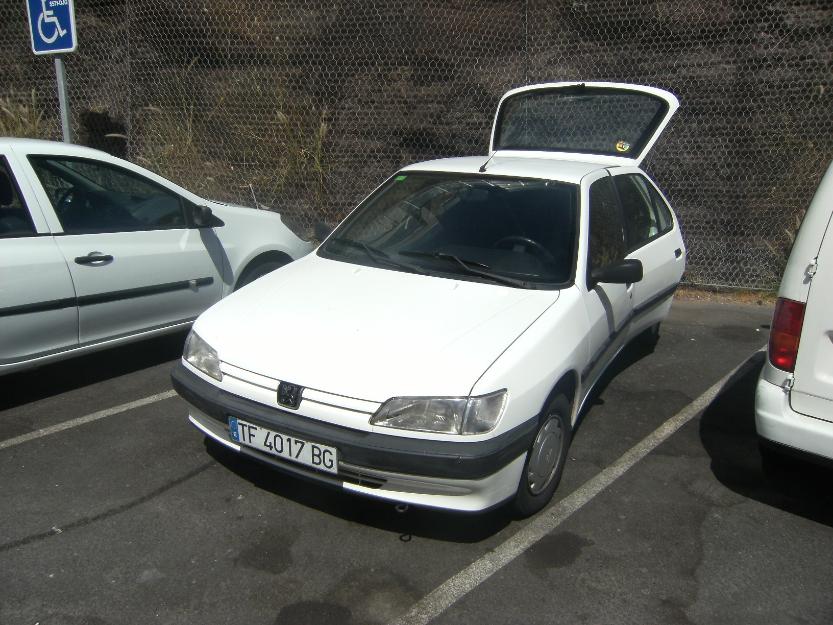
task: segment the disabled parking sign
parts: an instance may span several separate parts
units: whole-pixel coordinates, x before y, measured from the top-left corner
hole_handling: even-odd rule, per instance
[[[75,50],[77,46],[73,0],[27,0],[30,31],[33,52],[38,55],[71,52]]]

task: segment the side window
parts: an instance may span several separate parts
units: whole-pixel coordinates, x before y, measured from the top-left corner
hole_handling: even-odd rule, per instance
[[[626,253],[624,241],[622,218],[611,177],[607,176],[593,183],[590,189],[590,213],[588,266],[590,270],[603,267],[623,259]]]
[[[5,158],[0,155],[0,238],[7,238],[29,236],[34,235],[36,231],[27,207],[23,203]]]
[[[648,186],[657,216],[660,233],[666,232],[672,229],[673,225],[673,219],[669,208],[665,201],[652,185],[649,184]]]
[[[29,160],[48,196],[65,232],[70,233],[89,233],[186,228],[183,200],[177,195],[140,175],[114,165],[94,160],[55,156],[30,156]]]
[[[626,242],[629,251],[637,248],[658,234],[660,230],[647,184],[643,177],[637,174],[615,176],[616,184],[622,204],[625,223]]]

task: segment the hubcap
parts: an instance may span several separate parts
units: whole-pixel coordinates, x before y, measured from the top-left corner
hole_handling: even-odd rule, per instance
[[[552,416],[539,431],[533,444],[528,465],[527,477],[529,490],[533,495],[537,495],[546,489],[552,481],[560,463],[562,451],[563,432],[560,419]]]

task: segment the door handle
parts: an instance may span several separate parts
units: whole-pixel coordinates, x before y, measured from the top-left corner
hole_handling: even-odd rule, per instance
[[[676,248],[674,252],[675,258],[680,258],[682,254],[682,250],[680,248]]]
[[[90,252],[88,255],[76,257],[74,260],[75,263],[81,265],[88,265],[100,263],[108,263],[113,261],[115,257],[98,252]]]

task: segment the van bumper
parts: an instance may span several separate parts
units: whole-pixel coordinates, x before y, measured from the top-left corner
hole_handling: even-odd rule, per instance
[[[833,461],[833,422],[807,416],[796,412],[790,407],[789,394],[785,389],[762,378],[758,382],[755,399],[755,415],[756,429],[759,436],[768,441]]]

